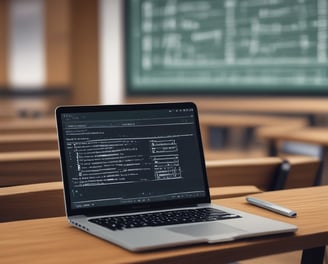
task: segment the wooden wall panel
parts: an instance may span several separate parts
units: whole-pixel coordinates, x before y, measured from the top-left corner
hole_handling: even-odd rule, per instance
[[[98,1],[94,0],[45,0],[45,24],[46,80],[45,87],[48,88],[70,89],[71,99],[66,103],[81,104],[92,104],[99,103],[99,48],[98,21],[99,17],[98,13]],[[8,30],[9,0],[0,0],[0,87],[8,87],[8,65],[7,61],[9,33]]]
[[[0,0],[0,87],[3,86],[7,86],[8,78],[8,66],[7,62],[8,44],[7,46],[8,38],[8,1],[10,0]]]
[[[46,52],[46,86],[71,86],[71,35],[70,12],[70,0],[46,0],[45,9],[45,24],[46,22],[45,30]]]
[[[98,1],[92,0],[78,0],[80,1],[71,0],[71,8],[72,14],[71,18],[72,34],[72,50],[72,89],[72,103],[77,104],[95,104],[99,103],[99,52],[98,7],[99,6]]]

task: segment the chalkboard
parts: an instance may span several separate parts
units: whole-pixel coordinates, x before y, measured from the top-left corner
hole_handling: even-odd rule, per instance
[[[328,0],[163,0],[126,0],[124,16],[125,27],[126,85],[128,94],[158,94],[177,93],[188,94],[193,93],[238,94],[328,95]]]

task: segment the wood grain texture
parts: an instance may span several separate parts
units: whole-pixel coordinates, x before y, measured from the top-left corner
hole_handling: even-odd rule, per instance
[[[273,180],[277,175],[277,172],[282,161],[282,158],[278,157],[262,157],[260,158],[239,159],[227,160],[210,160],[206,161],[206,166],[208,181],[210,186],[215,186],[220,187],[224,186],[245,185],[252,185],[262,190],[268,190]],[[315,181],[320,162],[319,158],[307,157],[286,157],[290,164],[291,168],[285,187],[286,188],[291,188],[308,187],[313,186]]]
[[[5,223],[0,223],[0,231],[2,239],[0,241],[0,256],[2,263],[44,263],[46,259],[48,263],[158,263],[170,264],[175,263],[219,263],[224,263],[272,254],[279,253],[324,245],[328,243],[328,224],[321,219],[328,219],[328,210],[322,210],[322,204],[328,204],[328,186],[288,190],[257,194],[253,196],[275,202],[298,211],[298,218],[289,218],[246,204],[244,197],[224,199],[215,202],[220,204],[264,216],[298,225],[299,229],[294,235],[285,234],[285,235],[268,236],[218,244],[208,245],[198,245],[157,251],[139,254],[129,252],[107,242],[82,232],[69,226],[67,220],[63,217]]]
[[[35,151],[13,152],[8,152],[0,153],[0,187],[9,186],[28,184],[37,183],[59,181],[61,180],[61,174],[58,150],[51,150],[49,151]]]
[[[0,215],[0,222],[14,221],[21,220],[43,218],[49,217],[64,216],[65,214],[63,190],[61,182],[52,182],[48,183],[34,184],[27,185],[8,187],[4,187],[0,188],[0,212],[6,212]]]
[[[208,181],[210,186],[218,186],[249,185],[254,185],[263,190],[267,190],[275,173],[282,162],[280,158],[276,157],[264,158],[240,159],[219,161],[206,161],[206,166]]]

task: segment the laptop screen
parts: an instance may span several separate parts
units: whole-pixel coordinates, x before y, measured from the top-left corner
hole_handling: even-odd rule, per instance
[[[118,208],[143,207],[143,205],[165,204],[196,201],[208,201],[208,190],[196,108],[193,103],[171,103],[163,104],[102,106],[57,107],[57,118],[66,202],[69,210],[86,211],[93,208]]]

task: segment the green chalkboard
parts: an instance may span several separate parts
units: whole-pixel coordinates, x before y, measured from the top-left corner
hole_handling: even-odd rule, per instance
[[[261,94],[316,95],[328,94],[328,0],[201,0],[126,0],[124,17],[125,27],[126,85],[128,94],[206,93],[229,94]]]

